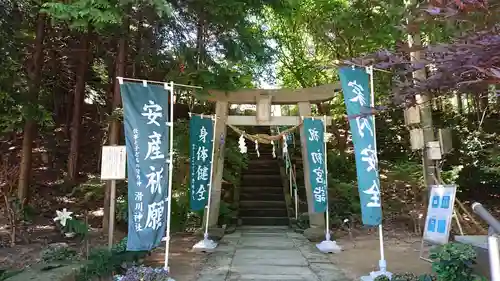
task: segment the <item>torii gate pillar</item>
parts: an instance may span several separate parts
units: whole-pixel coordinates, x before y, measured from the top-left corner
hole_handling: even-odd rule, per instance
[[[211,195],[209,224],[209,228],[217,228],[221,197],[222,183],[225,153],[225,141],[227,132],[227,128],[226,124],[228,115],[228,102],[224,101],[217,101],[216,106],[216,117],[218,118],[214,132],[215,136],[214,147],[214,154],[212,166],[213,172]]]

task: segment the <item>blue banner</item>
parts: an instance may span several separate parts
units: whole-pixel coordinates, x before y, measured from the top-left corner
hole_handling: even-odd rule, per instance
[[[206,205],[208,201],[208,192],[211,178],[212,162],[212,152],[214,132],[214,126],[212,116],[205,116],[205,118],[194,114],[191,118],[189,126],[190,134],[190,206],[193,211],[202,210]]]
[[[127,154],[128,178],[128,232],[127,251],[148,251],[159,245],[165,234],[168,194],[168,168],[166,164],[169,154],[169,127],[167,126],[169,93],[160,85],[146,85],[135,83],[122,83],[120,87],[124,112],[124,124]]]
[[[369,78],[369,74],[364,68],[342,67],[340,70],[340,77],[343,93],[355,151],[356,164],[359,194],[360,198],[363,224],[369,226],[377,226],[381,223],[382,217],[378,163],[375,134],[375,122],[374,115],[370,113],[373,106]]]
[[[326,170],[324,142],[324,127],[323,120],[317,118],[305,117],[303,124],[306,137],[306,149],[308,157],[309,169],[308,173],[309,173],[310,182],[314,200],[314,213],[322,213],[326,211],[327,207],[327,176],[325,172]]]

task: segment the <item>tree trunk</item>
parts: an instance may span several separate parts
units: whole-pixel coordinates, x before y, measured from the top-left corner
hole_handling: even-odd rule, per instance
[[[138,22],[134,45],[135,45],[135,51],[134,49],[135,57],[132,66],[132,77],[137,78],[138,76],[142,76],[141,66],[142,60],[142,52],[141,48],[142,42],[142,36],[144,32],[143,23],[143,17],[141,11],[139,10],[137,14],[137,18]]]
[[[70,151],[68,161],[68,181],[72,183],[76,182],[78,175],[78,162],[80,143],[80,135],[82,119],[82,111],[85,95],[86,73],[88,69],[90,47],[89,49],[90,34],[90,30],[81,36],[80,46],[82,51],[81,58],[76,73],[76,82],[74,91],[73,106],[71,129],[71,138]]]
[[[18,198],[23,205],[28,201],[32,163],[32,153],[33,143],[36,137],[36,121],[31,116],[27,116],[25,122],[21,158],[18,186]],[[30,81],[29,95],[28,100],[33,104],[37,103],[41,78],[41,73],[43,61],[43,44],[45,35],[46,19],[45,14],[41,13],[38,15],[32,62],[33,63],[32,68],[28,70],[28,74]]]
[[[424,185],[427,189],[430,185],[437,184],[434,178],[437,178],[437,172],[434,161],[428,159],[427,155],[426,144],[429,142],[436,140],[434,130],[432,116],[432,99],[429,93],[423,93],[416,96],[416,101],[418,105],[420,113],[421,127],[423,130],[424,148],[422,158],[423,165]],[[414,35],[409,35],[409,43],[410,47],[415,46],[421,46],[421,39],[419,33]],[[425,69],[422,69],[413,73],[413,77],[418,81],[422,81],[426,79],[426,74]],[[418,51],[410,53],[411,61],[420,61],[421,59],[422,52]]]
[[[127,37],[129,29],[129,23],[126,19],[123,27],[125,31],[121,36],[118,42],[118,52],[116,61],[115,72],[117,77],[125,77],[126,57],[126,51]],[[105,188],[103,220],[103,231],[107,233],[109,225],[110,200],[110,181],[108,181]],[[114,119],[110,121],[109,132],[109,145],[118,145],[120,140],[121,122],[118,120]],[[121,106],[120,84],[116,81],[114,81],[114,86],[112,98],[112,113]]]

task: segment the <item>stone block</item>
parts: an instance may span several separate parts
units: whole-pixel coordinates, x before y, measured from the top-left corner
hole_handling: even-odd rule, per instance
[[[320,242],[324,240],[325,238],[325,229],[321,228],[309,228],[305,230],[303,234],[309,241],[314,242]]]
[[[76,273],[82,268],[83,264],[75,264],[67,265],[46,270],[50,265],[39,265],[26,270],[16,275],[5,280],[6,281],[27,281],[31,280],[42,281],[74,281]]]
[[[295,249],[285,250],[280,250],[274,249],[270,250],[258,249],[237,249],[234,257],[232,265],[236,267],[237,266],[246,266],[265,265],[292,266],[307,266],[307,262],[300,252]]]
[[[215,228],[209,228],[208,235],[209,233],[209,239],[216,241],[220,241],[224,236],[225,232],[225,229],[223,228],[217,228],[213,227]],[[195,232],[195,235],[200,238],[203,238],[204,234],[204,229],[200,229]]]

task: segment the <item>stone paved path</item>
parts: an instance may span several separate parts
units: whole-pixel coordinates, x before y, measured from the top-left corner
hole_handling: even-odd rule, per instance
[[[197,281],[269,281],[352,281],[345,276],[339,268],[330,262],[326,255],[318,251],[313,244],[308,241],[300,234],[295,233],[284,227],[247,227],[225,236],[214,253],[212,253],[207,263],[202,270]]]

